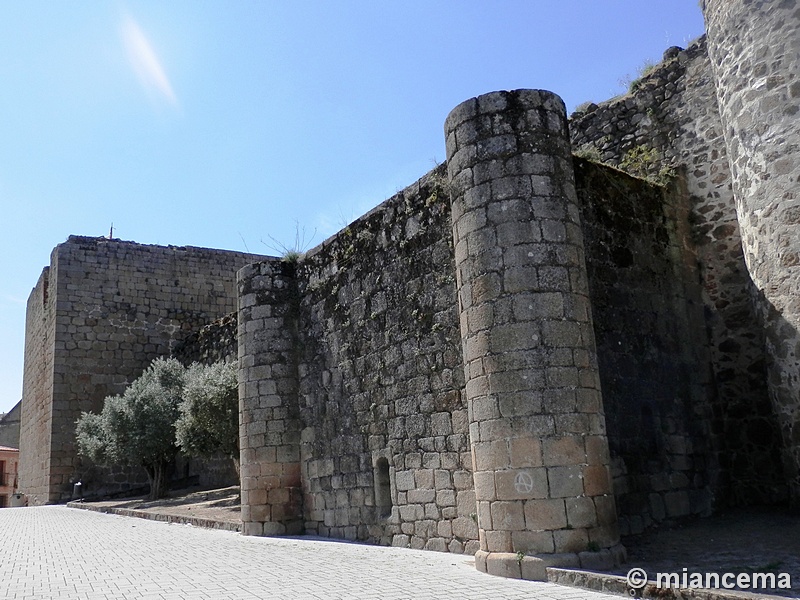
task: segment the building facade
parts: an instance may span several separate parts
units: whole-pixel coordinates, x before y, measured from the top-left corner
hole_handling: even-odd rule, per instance
[[[12,496],[17,493],[18,483],[18,473],[19,449],[6,446],[0,446],[0,508],[8,507],[12,505]]]

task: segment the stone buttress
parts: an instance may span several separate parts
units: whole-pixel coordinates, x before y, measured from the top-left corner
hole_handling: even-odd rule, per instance
[[[708,33],[709,51],[714,71],[718,98],[733,179],[733,186],[747,267],[758,291],[758,301],[766,331],[766,349],[770,359],[768,386],[782,435],[784,466],[793,504],[800,506],[800,306],[800,34],[800,2],[796,0],[705,0],[703,7]]]
[[[564,103],[555,95],[547,91],[523,90],[488,94],[466,101],[452,110],[445,123],[458,296],[480,542],[475,562],[479,569],[493,574],[544,580],[546,566],[608,567],[625,557],[618,535],[615,502],[610,482],[609,455],[596,358],[582,236]]]
[[[294,278],[294,266],[276,259],[249,265],[238,272],[239,300],[238,323],[240,422],[241,496],[243,533],[247,535],[289,535],[301,533],[303,529],[303,516],[300,461],[300,422],[298,412],[298,394],[296,332],[296,286]]]

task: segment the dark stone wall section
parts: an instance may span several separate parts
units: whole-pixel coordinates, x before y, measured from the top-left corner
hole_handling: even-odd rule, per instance
[[[575,172],[586,246],[589,283],[614,480],[622,534],[637,534],[654,525],[692,515],[709,514],[712,509],[720,470],[710,429],[713,391],[702,292],[697,262],[688,243],[688,205],[678,186],[666,189],[582,159],[575,159]]]
[[[450,226],[450,211],[444,167],[439,167],[313,250],[298,266],[300,333],[300,410],[304,422],[302,460],[305,488],[306,531],[322,535],[365,540],[408,547],[472,553],[477,549],[477,521],[467,429],[467,411],[462,395],[464,385]],[[388,463],[392,507],[387,513],[385,502],[376,501],[376,470],[384,460]]]
[[[717,454],[715,458],[722,468],[717,481],[716,506],[776,502],[787,496],[778,456],[781,447],[776,418],[768,394],[765,354],[765,332],[756,307],[757,291],[745,263],[723,127],[719,113],[714,76],[704,35],[684,50],[676,47],[666,50],[663,61],[639,81],[632,92],[573,114],[570,123],[573,150],[580,156],[615,166],[638,177],[646,177],[663,185],[676,177],[684,194],[690,227],[686,232],[686,242],[699,266],[697,274],[702,284],[702,299],[709,338],[714,390],[710,390],[712,435]]]

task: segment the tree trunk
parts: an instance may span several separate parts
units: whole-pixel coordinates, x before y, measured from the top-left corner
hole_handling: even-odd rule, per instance
[[[150,492],[148,496],[148,500],[155,500],[166,497],[168,489],[167,480],[167,464],[164,460],[160,462],[147,465],[145,466],[150,486]]]
[[[241,478],[240,467],[240,458],[238,454],[236,456],[232,456],[233,463],[236,471],[237,478]]]

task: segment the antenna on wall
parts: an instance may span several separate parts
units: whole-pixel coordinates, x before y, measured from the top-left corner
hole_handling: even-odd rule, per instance
[[[109,240],[113,239],[113,232],[114,228],[113,223],[112,221],[110,228],[110,231],[108,237]]]

